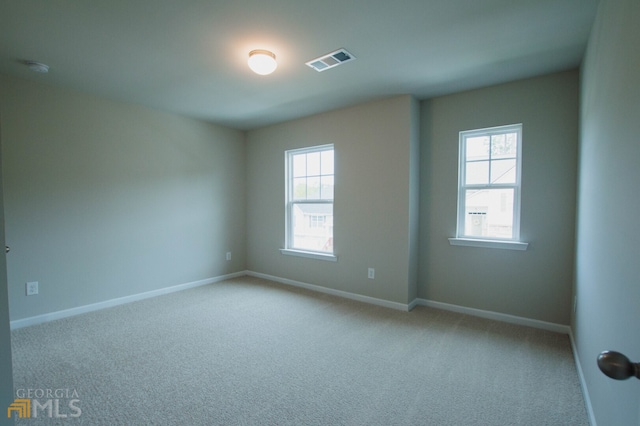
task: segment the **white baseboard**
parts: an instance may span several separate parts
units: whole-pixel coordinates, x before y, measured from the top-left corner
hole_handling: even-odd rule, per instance
[[[293,280],[270,275],[251,271],[246,271],[246,275],[264,279],[284,284],[307,289],[318,292],[332,295],[348,299],[362,302],[384,307],[390,308],[407,312],[410,310],[409,305],[362,295],[311,284]]]
[[[78,315],[141,300],[172,293],[188,289],[206,285],[246,275],[245,271],[235,273],[177,285],[137,294],[108,300],[101,302],[35,316],[12,321],[9,323],[12,330],[64,318]]]
[[[568,326],[515,316],[456,305],[416,298],[410,304],[405,304],[325,287],[257,272],[246,270],[230,274],[182,284],[96,303],[21,319],[9,322],[12,330],[94,311],[145,299],[193,288],[247,275],[306,289],[375,305],[408,312],[418,305],[451,311],[475,316],[567,334],[570,334],[571,330]]]
[[[408,304],[390,301],[333,289],[311,284],[252,271],[245,271],[246,275],[294,286],[332,295],[362,302],[404,311],[410,311],[417,306],[423,306],[455,312],[494,320],[546,330],[565,334],[569,334],[571,330],[569,326],[495,312],[461,306],[417,298]]]
[[[572,331],[570,326],[494,312],[417,298],[408,304],[404,304],[329,288],[261,273],[246,270],[230,274],[182,284],[96,303],[12,321],[9,323],[12,330],[94,311],[184,290],[243,276],[251,276],[306,289],[375,305],[408,312],[417,306],[422,306],[450,311],[530,327],[561,333],[569,335],[570,341],[588,415],[591,426],[597,426],[589,394]]]
[[[409,311],[413,310],[417,305],[418,307],[419,302],[417,301],[420,299],[415,299],[410,303],[408,305],[408,309]]]
[[[587,385],[581,364],[572,330],[570,328],[569,336],[573,353],[580,384],[584,399],[588,417],[591,426],[597,426],[593,409]]]
[[[520,325],[556,332],[565,334],[569,334],[571,330],[569,326],[516,316],[490,311],[483,310],[424,299],[416,299],[411,305],[418,305],[460,313],[490,319]]]

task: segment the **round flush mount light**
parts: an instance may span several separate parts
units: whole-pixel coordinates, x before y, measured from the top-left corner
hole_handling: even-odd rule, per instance
[[[49,69],[49,66],[45,64],[39,62],[33,61],[25,61],[26,64],[30,70],[35,72],[42,73],[48,73]]]
[[[277,68],[277,64],[275,54],[269,51],[265,50],[252,50],[249,54],[248,64],[252,71],[260,75],[266,75],[270,74]]]

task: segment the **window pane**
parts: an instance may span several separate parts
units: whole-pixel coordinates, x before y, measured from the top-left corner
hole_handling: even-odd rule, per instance
[[[328,252],[333,252],[333,204],[329,203],[310,204],[306,203],[304,204],[294,204],[292,209],[293,221],[293,248],[305,250]]]
[[[316,176],[320,175],[320,152],[307,153],[307,176]]]
[[[299,177],[306,176],[306,154],[299,154],[293,156],[293,176],[295,177]]]
[[[321,175],[334,175],[334,150],[326,150],[321,153]]]
[[[306,190],[307,192],[307,187],[306,178],[293,178],[293,199],[297,200],[306,199],[307,195]]]
[[[499,155],[504,152],[505,139],[505,135],[503,134],[499,134],[495,135],[491,135],[491,151],[492,157],[496,157],[494,156]]]
[[[516,183],[516,159],[510,159],[508,160],[498,160],[492,161],[491,166],[491,183]]]
[[[320,177],[310,177],[308,178],[307,179],[307,199],[320,199]]]
[[[332,200],[334,197],[334,176],[321,176],[321,198],[323,199]]]
[[[499,238],[513,238],[513,222],[514,190],[510,188],[508,189],[498,189],[466,190],[465,197],[465,209],[464,232],[464,236]]]
[[[466,139],[466,157],[467,161],[472,160],[481,160],[489,158],[489,136],[481,136],[479,137],[471,137]]]
[[[506,135],[506,142],[507,148],[506,152],[510,155],[515,157],[517,154],[518,138],[518,134],[516,133],[509,133],[507,134]]]
[[[517,149],[517,133],[509,133],[507,134],[493,135],[492,138],[491,148],[492,158],[511,158],[516,157]]]
[[[487,184],[489,181],[489,161],[480,161],[476,162],[466,163],[465,180],[465,184]]]

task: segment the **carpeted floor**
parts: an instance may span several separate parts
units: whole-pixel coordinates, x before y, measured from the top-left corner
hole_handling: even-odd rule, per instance
[[[253,278],[245,277],[13,331],[12,336],[15,390],[31,389],[41,394],[51,388],[59,409],[39,409],[38,418],[18,419],[17,425],[61,424],[112,425],[589,425],[567,335],[565,335],[422,307],[407,313],[328,296]],[[48,401],[46,396],[32,395],[42,405]]]

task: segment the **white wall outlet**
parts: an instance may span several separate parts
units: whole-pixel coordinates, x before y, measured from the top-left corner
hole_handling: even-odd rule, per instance
[[[29,296],[33,295],[37,295],[39,291],[39,283],[37,282],[27,282],[26,285],[26,295]]]
[[[231,252],[227,252],[226,255],[226,260],[229,261],[231,260],[231,254],[232,256]]]
[[[368,278],[371,279],[375,279],[375,269],[373,268],[368,268]]]

